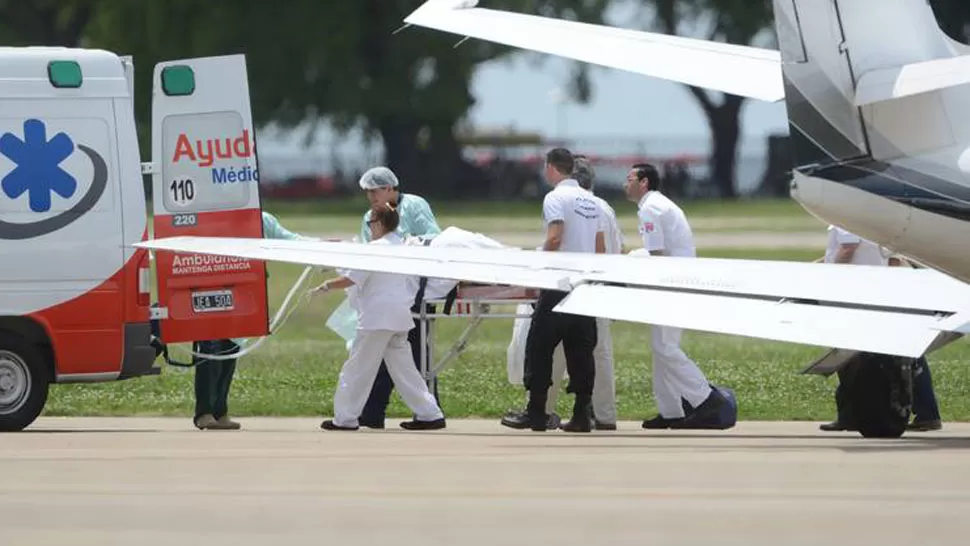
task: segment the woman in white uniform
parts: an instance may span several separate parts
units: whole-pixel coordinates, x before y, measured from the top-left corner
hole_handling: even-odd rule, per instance
[[[351,303],[358,313],[357,333],[351,345],[349,359],[343,364],[334,398],[334,418],[323,422],[320,427],[326,430],[358,430],[358,420],[367,400],[382,360],[386,362],[388,371],[402,398],[415,415],[414,420],[401,422],[401,427],[410,430],[445,429],[445,418],[414,362],[407,335],[414,326],[411,311],[417,288],[416,279],[405,275],[360,271],[345,271],[343,276],[325,281],[315,290],[324,292],[339,288],[352,288]],[[372,237],[370,244],[383,245],[403,245],[403,239],[395,232],[399,223],[399,216],[394,204],[389,203],[372,208],[369,220]]]

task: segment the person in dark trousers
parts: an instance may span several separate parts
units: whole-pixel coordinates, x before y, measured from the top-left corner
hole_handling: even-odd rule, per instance
[[[527,338],[524,383],[530,394],[526,410],[529,428],[535,431],[546,431],[549,424],[549,416],[546,411],[549,388],[552,384],[553,355],[556,348],[562,342],[569,379],[567,391],[576,395],[571,420],[559,427],[568,432],[590,432],[592,428],[591,402],[595,376],[594,351],[598,341],[596,318],[555,312],[554,307],[567,295],[564,291],[544,290],[539,293]],[[605,251],[602,211],[598,203],[570,176],[574,171],[574,156],[565,148],[555,148],[546,154],[546,179],[555,188],[544,196],[542,216],[546,229],[546,238],[542,251],[555,251],[592,253]],[[517,424],[503,420],[503,426],[518,428]]]
[[[593,428],[597,430],[616,430],[616,404],[612,341],[609,319],[597,318],[597,344],[594,353],[596,368],[593,397]],[[593,193],[595,171],[587,156],[575,154],[573,177],[581,188],[585,189],[601,207],[605,248],[607,254],[620,254],[623,249],[623,235],[616,219],[615,211],[608,203]],[[547,396],[546,410],[548,415],[547,428],[554,429],[559,427],[561,420],[555,410],[561,382],[564,378],[565,357],[563,353],[557,351],[554,355],[553,366],[553,384]],[[500,422],[510,428],[523,429],[530,428],[527,413],[523,410],[509,411]],[[523,367],[529,363],[525,361]],[[523,377],[527,373],[523,370]]]
[[[914,418],[907,428],[912,431],[930,431],[942,429],[942,422],[934,390],[929,366],[925,357],[921,357],[916,362],[914,367],[913,396],[913,410]]]
[[[230,419],[228,413],[228,398],[236,367],[236,358],[228,359],[210,359],[198,355],[210,355],[222,357],[237,354],[240,350],[240,340],[232,339],[201,340],[193,343],[193,363],[195,370],[195,413],[193,421],[196,427],[202,430],[237,430],[241,428],[240,424]],[[262,211],[263,237],[269,239],[299,240],[307,238],[285,229],[274,215]]]
[[[192,359],[195,370],[194,387],[196,400],[194,422],[195,426],[201,430],[235,430],[242,428],[240,424],[230,419],[228,415],[228,399],[230,388],[236,367],[236,359],[207,359],[194,354]],[[239,353],[240,346],[230,339],[219,339],[194,342],[192,351],[199,354],[223,356]]]
[[[393,203],[399,214],[400,221],[396,231],[401,237],[414,236],[423,237],[428,240],[441,233],[440,229],[428,202],[418,195],[400,192],[398,177],[387,167],[380,166],[369,169],[360,177],[359,186],[365,192],[371,207],[364,213],[361,224],[360,235],[361,242],[371,242],[370,217],[373,207],[382,206],[386,203]],[[382,361],[367,401],[358,421],[360,426],[382,430],[385,426],[386,411],[394,385],[385,363]],[[414,327],[408,333],[407,337],[416,366],[423,371],[421,352],[419,320],[414,319]],[[423,304],[428,313],[435,313],[435,306],[423,303],[423,290],[420,288],[411,311],[416,314]],[[440,405],[437,379],[434,378],[430,387],[436,401]],[[425,350],[426,359],[431,355],[427,344]]]

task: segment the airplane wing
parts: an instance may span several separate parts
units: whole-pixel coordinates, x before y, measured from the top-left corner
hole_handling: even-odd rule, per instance
[[[403,20],[408,24],[425,27],[524,49],[545,53],[733,94],[773,102],[784,98],[780,53],[775,50],[729,44],[569,21],[476,7],[477,0],[429,0]]]
[[[291,241],[238,238],[178,237],[139,242],[133,246],[155,250],[217,255],[327,267],[392,273],[565,291],[570,293],[556,309],[562,312],[834,348],[918,357],[944,337],[963,333],[970,321],[970,286],[931,269],[803,263],[795,262],[700,258],[644,257],[500,249],[441,248],[418,246],[382,246],[335,242]]]

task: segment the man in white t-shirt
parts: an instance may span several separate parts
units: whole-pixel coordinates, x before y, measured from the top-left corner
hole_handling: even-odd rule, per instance
[[[642,423],[642,427],[648,429],[679,428],[705,428],[728,401],[717,390],[713,389],[701,370],[680,348],[682,329],[658,325],[652,325],[653,376],[653,388],[659,415]],[[659,192],[660,176],[654,165],[642,163],[633,166],[628,174],[625,189],[628,199],[638,204],[638,224],[645,251],[650,255],[694,258],[696,254],[692,231],[684,213],[676,204]],[[686,401],[693,409],[688,415],[682,403]]]
[[[590,410],[595,374],[594,350],[597,343],[597,325],[594,317],[557,313],[552,310],[568,294],[562,291],[542,290],[539,295],[532,317],[526,344],[526,359],[524,383],[530,395],[526,410],[529,427],[535,431],[545,431],[549,425],[546,407],[549,388],[552,384],[553,353],[558,345],[562,342],[569,378],[567,392],[576,394],[571,421],[560,426],[566,432],[590,432],[592,428]],[[545,174],[547,181],[555,188],[544,196],[542,214],[547,236],[541,250],[550,252],[554,251],[592,253],[605,251],[605,243],[601,228],[601,211],[599,205],[571,176],[574,169],[574,156],[565,148],[556,148],[547,152]],[[520,428],[502,420],[505,427]]]
[[[862,238],[837,226],[832,225],[828,226],[828,237],[826,251],[822,260],[826,263],[841,263],[865,265],[887,266],[891,252],[877,244]]]
[[[598,430],[616,430],[617,417],[612,342],[609,319],[596,318],[597,328],[597,343],[594,351],[595,377],[592,398],[593,427]],[[593,194],[592,188],[595,177],[595,171],[587,157],[577,154],[574,157],[574,170],[572,176],[583,189],[587,190],[600,207],[602,213],[600,230],[604,235],[604,253],[615,254],[622,253],[623,236],[617,221],[614,209],[604,200]],[[554,352],[552,372],[552,385],[549,390],[546,406],[550,427],[558,427],[558,416],[554,413],[561,384],[565,377],[566,363],[563,349],[560,345]],[[512,428],[528,428],[528,419],[525,412],[511,411],[502,419],[503,424]]]

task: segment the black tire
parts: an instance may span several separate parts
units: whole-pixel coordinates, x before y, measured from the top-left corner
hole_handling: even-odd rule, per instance
[[[910,418],[912,397],[911,392],[912,359],[870,354],[858,366],[853,384],[853,410],[860,435],[866,438],[899,438],[905,433]]]
[[[0,432],[14,432],[23,430],[32,423],[41,414],[47,401],[50,381],[50,366],[43,354],[36,347],[20,336],[8,333],[0,333]]]

